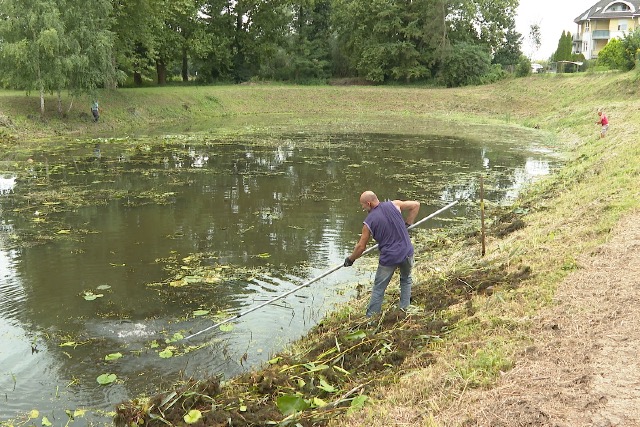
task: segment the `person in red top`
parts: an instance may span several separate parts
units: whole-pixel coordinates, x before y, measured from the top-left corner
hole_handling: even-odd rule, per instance
[[[609,122],[607,117],[602,110],[598,111],[599,120],[595,123],[601,125],[601,138],[604,138],[609,126]]]

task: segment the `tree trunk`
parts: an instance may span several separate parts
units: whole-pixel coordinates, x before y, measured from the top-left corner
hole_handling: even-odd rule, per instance
[[[40,113],[42,118],[44,118],[45,108],[44,90],[41,86],[40,91]]]
[[[188,71],[188,52],[187,47],[183,47],[182,58],[182,78],[183,82],[188,82],[189,78]]]
[[[57,104],[58,114],[61,116],[63,116],[62,100],[61,96],[61,92],[59,89],[57,92],[57,96],[58,106]]]
[[[137,86],[141,86],[142,84],[142,76],[140,72],[134,71],[133,77],[134,79],[134,84]]]
[[[156,62],[157,78],[157,84],[160,85],[165,85],[166,83],[166,75],[167,77],[166,64],[161,60],[157,60]]]

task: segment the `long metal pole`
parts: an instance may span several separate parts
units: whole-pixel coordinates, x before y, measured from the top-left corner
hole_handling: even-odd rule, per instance
[[[190,335],[184,338],[184,340],[188,340],[196,336],[246,315],[274,302],[294,293],[303,288],[321,279],[338,270],[344,266],[342,263],[336,266],[327,270],[321,274],[282,294],[260,304],[237,314],[236,315]],[[419,221],[408,227],[408,231],[418,226],[424,222],[451,208],[453,206],[458,203],[458,201],[454,201]],[[364,255],[376,249],[380,245],[376,244],[364,251],[362,255]]]

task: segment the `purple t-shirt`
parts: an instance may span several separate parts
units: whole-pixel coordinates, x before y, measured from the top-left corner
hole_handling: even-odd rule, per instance
[[[374,209],[372,209],[369,213],[364,222],[379,245],[380,254],[379,259],[380,265],[387,266],[393,266],[401,263],[408,257],[413,255],[414,251],[402,214],[391,201],[380,202]]]

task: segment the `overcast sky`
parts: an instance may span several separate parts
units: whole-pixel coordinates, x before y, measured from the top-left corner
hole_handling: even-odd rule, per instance
[[[531,24],[539,24],[541,32],[541,47],[533,56],[532,60],[547,60],[557,48],[562,31],[569,31],[572,35],[576,33],[577,27],[573,20],[597,2],[597,0],[520,0],[520,4],[517,10],[516,23],[516,30],[524,36],[522,50],[525,55],[529,56],[533,54],[529,34]]]

